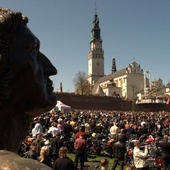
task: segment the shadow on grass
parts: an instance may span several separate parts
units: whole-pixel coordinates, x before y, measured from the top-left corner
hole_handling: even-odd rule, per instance
[[[98,160],[91,160],[87,162],[99,163],[101,162]]]
[[[88,153],[87,157],[91,159],[99,157],[96,155],[89,155]]]

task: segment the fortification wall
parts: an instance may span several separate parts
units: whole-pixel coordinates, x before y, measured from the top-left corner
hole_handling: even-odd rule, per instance
[[[72,93],[56,93],[57,97],[57,100],[59,100],[68,105],[73,109],[92,110],[107,110],[132,111],[132,101],[125,101],[120,98],[115,97],[101,96],[84,95],[80,95]],[[135,111],[161,111],[163,110],[170,111],[170,105],[160,104],[148,104],[136,105],[135,103],[134,107]]]

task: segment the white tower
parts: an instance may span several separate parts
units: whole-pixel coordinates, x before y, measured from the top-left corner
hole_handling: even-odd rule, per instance
[[[98,79],[104,76],[104,50],[102,48],[102,40],[100,36],[100,30],[101,32],[99,25],[99,21],[96,8],[95,6],[95,13],[93,23],[91,34],[92,36],[90,43],[90,50],[88,56],[88,75],[87,79],[89,83],[91,86],[92,87]]]

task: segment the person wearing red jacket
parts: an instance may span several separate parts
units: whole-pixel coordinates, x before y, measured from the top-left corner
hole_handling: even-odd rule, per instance
[[[80,158],[80,170],[83,170],[85,160],[86,156],[86,152],[87,144],[86,140],[82,135],[78,135],[80,136],[75,140],[74,144],[75,154],[74,166],[74,170],[77,170],[78,161]]]
[[[80,134],[86,141],[87,139],[87,134],[85,132],[85,126],[82,126],[78,129],[80,130],[76,133],[75,138],[75,139],[79,138]]]

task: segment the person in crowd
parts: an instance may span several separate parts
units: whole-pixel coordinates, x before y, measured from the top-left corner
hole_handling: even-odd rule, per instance
[[[43,136],[43,134],[41,133],[37,133],[36,135],[36,139],[32,140],[38,143],[37,144],[38,148],[37,146],[37,152],[39,156],[40,154],[40,152],[41,148],[45,145],[44,141],[45,143]]]
[[[87,140],[87,134],[85,132],[85,126],[80,125],[82,126],[79,127],[79,131],[75,134],[75,139],[79,138],[80,135],[83,136],[84,139]]]
[[[142,134],[148,134],[148,129],[146,123],[147,122],[142,122],[141,124],[141,128]]]
[[[122,141],[123,143],[124,141],[125,145],[128,140],[128,136],[129,136],[126,129],[125,128],[123,129],[124,128],[120,129],[120,133],[117,134],[121,136],[122,136]]]
[[[33,139],[36,139],[37,132],[35,126],[35,124],[31,131],[31,135]]]
[[[133,170],[132,166],[129,166],[129,165],[125,167],[125,170]]]
[[[134,130],[133,124],[131,122],[130,125],[128,129],[127,128],[127,133],[129,136],[133,135],[135,131]]]
[[[62,124],[63,126],[63,119],[60,117],[62,116],[60,116],[57,121],[58,122],[57,127],[63,129]]]
[[[121,170],[123,170],[124,164],[124,160],[126,152],[126,146],[124,142],[122,142],[122,135],[119,135],[118,137],[118,141],[114,143],[114,162],[111,170],[115,170],[118,164],[119,162],[120,164]]]
[[[148,156],[148,146],[146,145],[145,144],[144,151],[140,149],[140,141],[138,140],[137,139],[134,143],[133,158],[134,165],[137,170],[149,170],[149,167],[147,162],[146,159]]]
[[[124,120],[120,120],[120,122],[118,122],[118,125],[119,129],[124,129],[125,127],[126,122]]]
[[[73,129],[77,126],[77,119],[78,121],[77,117],[72,117],[72,120],[71,118],[70,123]]]
[[[56,121],[58,122],[57,127],[59,130],[61,135],[63,136],[64,135],[63,130],[63,119],[62,121],[61,117]]]
[[[50,112],[46,112],[45,114],[44,112],[44,125],[45,133],[47,131],[51,124],[50,123]]]
[[[52,162],[50,156],[49,157],[50,150],[49,146],[44,146],[41,148],[40,155],[40,159],[39,157],[40,160],[39,161],[44,164],[52,168]]]
[[[83,124],[84,125],[80,125],[78,133],[77,131],[75,135],[75,140],[81,136],[83,137],[83,139],[87,140],[88,136],[88,135],[85,131],[85,125]],[[87,158],[87,154],[85,154],[85,161],[89,160]]]
[[[88,135],[89,135],[91,131],[90,127],[90,123],[88,122],[86,122],[85,125],[85,131],[84,132]]]
[[[85,160],[86,156],[86,152],[87,144],[86,139],[85,139],[83,134],[81,135],[79,135],[78,139],[77,137],[74,143],[75,155],[74,166],[74,170],[77,170],[78,162],[80,158],[80,170],[83,170]]]
[[[109,128],[110,125],[106,117],[103,118],[103,123],[102,123],[106,131],[107,130],[108,132],[108,130],[110,127]],[[105,116],[106,116],[106,115],[105,114]]]
[[[93,130],[95,133],[100,134],[104,132],[105,131],[105,127],[102,125],[102,121],[99,121],[96,125]]]
[[[40,119],[38,119],[37,122],[36,122],[34,127],[32,131],[33,135],[32,136],[34,139],[35,135],[39,134],[43,134],[43,127],[40,121]]]
[[[130,127],[130,125],[128,121],[126,121],[125,124],[125,129],[128,131]]]
[[[118,134],[118,129],[119,129],[117,125],[116,126],[116,122],[113,122],[113,124],[110,128],[109,130],[111,135],[114,137],[115,136]]]
[[[63,140],[62,138],[61,140],[61,136],[60,132],[57,132],[56,135],[56,137],[51,140],[51,145],[50,143],[51,149],[51,154],[53,162],[55,162],[55,161],[59,156],[59,149],[64,145]]]
[[[50,146],[52,139],[53,139],[52,134],[48,133],[43,135],[44,140],[43,141],[45,146]],[[51,151],[51,149],[49,150]],[[50,153],[51,153],[52,152],[50,152]]]
[[[94,119],[92,119],[90,123],[90,132],[94,132],[94,130],[96,126],[96,120]]]
[[[18,11],[12,11],[6,8],[0,8],[0,36],[1,34],[0,43],[0,112],[1,116],[0,123],[0,149],[16,152],[19,148],[20,143],[21,143],[29,132],[31,121],[32,123],[33,118],[46,112],[52,109],[56,104],[56,95],[53,91],[53,84],[49,77],[58,73],[56,69],[45,55],[40,52],[40,43],[39,39],[35,36],[27,26],[28,18]]]
[[[67,155],[67,148],[63,146],[63,148],[62,146],[59,150],[59,157],[54,163],[53,170],[74,170],[74,163]]]
[[[102,158],[100,162],[101,167],[100,170],[108,170],[108,166],[109,162],[108,159],[104,158]]]
[[[161,158],[163,162],[163,170],[169,170],[170,168],[170,142],[168,140],[168,135],[164,135],[163,138],[163,142],[160,142],[161,151],[162,155]]]
[[[59,133],[61,134],[60,130],[57,128],[57,123],[55,122],[53,122],[51,127],[49,128],[48,133],[51,133],[54,138],[58,132]]]
[[[163,127],[163,123],[162,123],[159,121],[156,122],[156,127],[157,135],[161,137],[163,137],[162,133]]]
[[[27,154],[24,155],[25,158],[36,159],[34,160],[39,160],[39,156],[37,151],[38,149],[38,145],[36,141],[33,141],[31,144],[29,151],[25,153]]]
[[[142,127],[139,123],[137,127],[136,133],[138,137],[138,138],[143,135],[143,132]]]
[[[71,125],[69,120],[65,120],[64,125],[63,123],[63,128],[64,140],[69,140],[71,136],[71,134],[73,131],[73,129]]]

